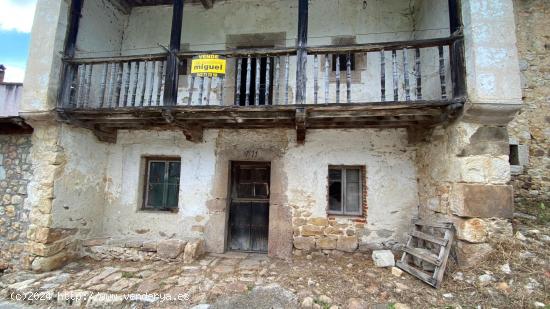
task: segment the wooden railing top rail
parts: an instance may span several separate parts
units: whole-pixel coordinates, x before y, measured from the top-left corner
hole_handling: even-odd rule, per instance
[[[186,58],[194,56],[198,54],[213,54],[220,55],[228,57],[239,57],[251,55],[258,56],[264,56],[291,55],[296,54],[297,49],[295,47],[283,48],[273,47],[275,48],[259,48],[237,49],[220,50],[202,51],[189,51],[179,52],[177,56]]]
[[[460,37],[458,36],[451,36],[449,37],[419,40],[400,41],[373,43],[345,45],[333,45],[306,47],[308,54],[344,53],[351,52],[368,52],[400,50],[406,48],[410,49],[417,48],[423,48],[443,46],[449,45]]]
[[[158,54],[135,55],[129,56],[124,56],[104,57],[100,57],[90,58],[92,57],[80,58],[77,57],[73,58],[64,58],[63,60],[68,63],[83,64],[93,64],[114,63],[119,62],[142,61],[154,61],[163,60],[167,57],[168,53],[160,53]]]

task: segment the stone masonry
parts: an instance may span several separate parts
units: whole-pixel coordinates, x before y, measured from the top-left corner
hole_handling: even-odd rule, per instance
[[[550,73],[550,59],[549,55],[550,43],[550,21],[547,16],[550,11],[550,2],[543,0],[514,0],[517,28],[518,48],[519,52],[524,104],[523,109],[509,126],[510,137],[516,140],[518,144],[528,147],[529,161],[523,168],[523,172],[518,175],[513,175],[511,183],[514,187],[516,202],[538,205],[545,202],[546,207],[550,206],[550,93],[549,89]]]
[[[21,261],[26,254],[25,251],[27,229],[29,222],[29,211],[24,205],[24,201],[27,196],[27,185],[29,181],[31,173],[31,166],[29,160],[29,154],[31,147],[31,139],[29,135],[0,135],[0,248],[0,271],[9,268],[17,268],[21,265]]]

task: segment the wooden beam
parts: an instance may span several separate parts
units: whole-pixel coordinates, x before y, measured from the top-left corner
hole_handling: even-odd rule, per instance
[[[167,60],[164,95],[164,106],[174,106],[177,102],[177,90],[179,77],[178,70],[178,65],[179,61],[177,55],[180,49],[181,42],[182,24],[184,4],[184,0],[174,0],[170,42],[169,53]]]
[[[307,51],[308,21],[308,0],[299,0],[298,25],[297,52],[297,61],[296,84],[296,104],[305,104],[306,96],[306,73]]]
[[[76,43],[78,35],[80,18],[84,0],[73,0],[70,5],[68,17],[68,24],[64,46],[64,58],[74,58],[76,50]],[[72,89],[71,84],[75,76],[77,69],[76,65],[67,63],[63,63],[62,68],[61,83],[61,87],[59,87],[58,100],[58,106],[67,106],[69,103]]]
[[[203,5],[205,9],[209,9],[213,8],[214,2],[214,0],[201,0],[201,2]]]
[[[453,96],[456,98],[461,97],[465,98],[467,96],[466,79],[465,56],[464,40],[462,35],[463,29],[463,23],[461,11],[461,0],[448,0],[450,30],[453,35],[460,34],[459,38],[450,45],[449,51],[450,55],[451,75],[453,86]]]
[[[92,131],[98,140],[102,142],[116,144],[117,140],[117,129],[109,128],[104,128],[97,125],[92,129]]]
[[[295,117],[296,127],[297,139],[297,143],[302,145],[305,143],[306,133],[306,126],[307,112],[305,108],[297,108]]]

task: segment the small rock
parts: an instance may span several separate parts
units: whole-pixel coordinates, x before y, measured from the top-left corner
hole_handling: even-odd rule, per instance
[[[397,276],[395,277],[400,277],[403,273],[404,272],[400,269],[396,267],[392,267],[391,270],[392,275]]]
[[[347,302],[346,308],[351,309],[366,309],[368,308],[368,304],[364,301],[358,298],[350,298]]]
[[[444,298],[448,298],[449,299],[454,297],[452,293],[446,293],[442,295]]]
[[[515,235],[515,238],[521,241],[526,241],[527,239],[521,232],[517,231]]]
[[[452,275],[453,280],[459,281],[463,281],[464,280],[464,276],[462,272],[457,272]]]
[[[500,269],[501,271],[502,272],[506,274],[510,274],[511,272],[510,266],[507,262],[506,264],[501,265]]]
[[[319,298],[319,301],[330,305],[332,303],[332,299],[329,297],[325,295],[321,295]]]
[[[306,297],[302,302],[301,307],[304,308],[313,308],[314,302],[313,298],[309,297]]]
[[[483,274],[485,275],[480,275],[478,278],[478,280],[482,283],[486,283],[490,282],[494,280],[494,277],[488,274]]]
[[[408,286],[399,282],[395,282],[396,289],[397,288],[401,290],[408,290],[409,288]]]
[[[307,281],[308,286],[314,286],[315,284],[315,282],[310,278],[308,278],[308,283]]]
[[[533,304],[535,307],[540,308],[544,308],[547,306],[543,303],[535,301]]]
[[[393,267],[395,264],[395,259],[393,254],[392,251],[388,250],[374,250],[372,254],[372,258],[376,267]]]
[[[410,309],[410,306],[406,304],[400,303],[395,303],[393,307],[393,308],[398,309]]]
[[[533,291],[541,286],[539,282],[538,282],[532,278],[529,278],[529,282],[524,286],[528,293],[532,293]]]
[[[508,292],[510,288],[508,284],[505,282],[499,282],[497,285],[497,289],[502,291],[504,292]]]
[[[529,251],[521,251],[519,255],[520,258],[525,259],[535,258],[536,256],[535,254]]]

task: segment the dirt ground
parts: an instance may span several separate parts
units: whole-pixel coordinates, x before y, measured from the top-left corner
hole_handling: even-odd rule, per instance
[[[193,308],[249,308],[399,308],[550,308],[550,267],[548,260],[550,249],[550,227],[544,223],[514,221],[516,236],[493,244],[496,249],[479,267],[468,269],[458,269],[451,258],[442,287],[436,290],[405,273],[398,277],[392,274],[391,268],[376,268],[369,253],[347,254],[336,252],[330,254],[316,253],[295,257],[290,261],[271,259],[261,255],[231,253],[222,255],[209,255],[190,265],[162,262],[101,262],[86,260],[73,263],[58,271],[42,274],[19,272],[0,274],[0,298],[7,302],[37,306],[41,308],[68,306],[76,307],[127,308]],[[143,299],[123,299],[130,293],[150,296]]]

